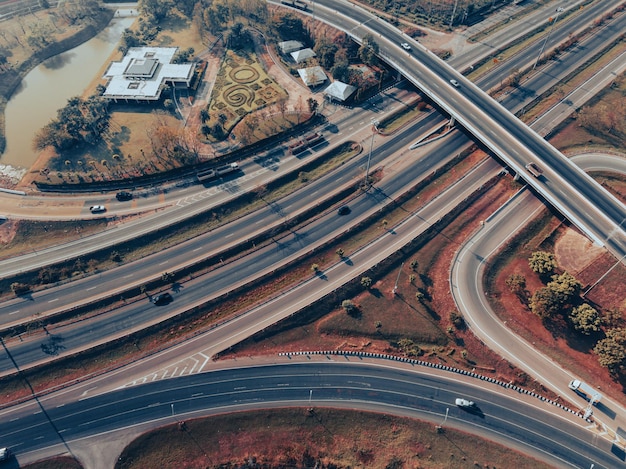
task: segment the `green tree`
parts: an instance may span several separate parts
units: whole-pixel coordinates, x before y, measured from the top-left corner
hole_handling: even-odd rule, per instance
[[[363,63],[370,66],[374,66],[378,64],[379,45],[375,42],[374,37],[370,34],[366,34],[363,38],[362,43],[358,50],[358,55]]]
[[[423,353],[419,346],[412,340],[407,338],[403,338],[398,341],[398,347],[406,356],[413,357],[419,356]]]
[[[347,314],[352,314],[356,309],[356,305],[351,300],[347,299],[348,300],[343,300],[341,305],[344,310]]]
[[[138,0],[138,6],[139,10],[143,15],[147,17],[150,22],[154,23],[158,23],[167,18],[176,5],[175,0]]]
[[[613,373],[615,373],[623,369],[626,365],[626,328],[615,328],[607,331],[606,338],[599,341],[594,348],[594,352],[598,355],[599,363],[603,366],[607,368]]]
[[[371,278],[366,276],[365,276],[361,278],[360,282],[362,287],[368,289],[371,287],[372,283],[373,283]]]
[[[450,320],[454,326],[458,329],[462,328],[465,326],[465,322],[462,314],[455,310],[454,310],[449,313]]]
[[[594,332],[598,332],[600,330],[601,320],[600,316],[597,310],[588,304],[586,303],[572,309],[570,317],[575,329],[585,335],[589,335]]]
[[[145,45],[145,42],[141,39],[139,37],[137,33],[130,29],[124,29],[120,42],[120,47],[119,45],[118,50],[125,54],[130,48],[135,47],[139,47]]]
[[[252,37],[249,30],[245,29],[243,23],[237,21],[229,30],[226,35],[226,42],[231,49],[245,49],[253,44]]]
[[[555,294],[563,306],[571,302],[574,297],[579,295],[582,285],[576,278],[567,272],[561,274],[552,276],[552,281],[547,284],[547,285]]]
[[[558,296],[550,287],[546,286],[539,289],[532,295],[529,306],[532,312],[544,320],[549,318],[561,311],[562,304]]]
[[[347,83],[349,81],[350,75],[349,63],[346,59],[346,61],[337,61],[334,66],[329,70],[334,79]]]
[[[281,38],[288,38],[292,40],[298,40],[305,43],[310,43],[310,36],[301,18],[298,17],[290,12],[281,12],[273,17],[274,29]]]
[[[550,273],[554,271],[557,266],[556,260],[554,254],[548,252],[542,251],[537,251],[532,253],[529,259],[529,265],[532,271],[541,275],[545,275]]]
[[[622,313],[619,309],[615,308],[611,308],[605,312],[603,320],[604,324],[611,328],[616,328],[623,327],[625,322],[624,317]]]
[[[332,42],[328,37],[324,36],[317,40],[313,48],[313,49],[317,56],[320,65],[325,69],[330,70],[334,66],[335,60],[335,56],[338,49],[337,45]]]
[[[23,283],[17,282],[13,282],[10,287],[13,293],[17,296],[25,295],[26,293],[30,292],[30,285]]]
[[[197,0],[176,0],[176,8],[188,18],[192,17],[196,3],[202,3]]]
[[[505,282],[512,292],[518,295],[524,292],[526,287],[526,280],[523,274],[511,274],[506,280]]]

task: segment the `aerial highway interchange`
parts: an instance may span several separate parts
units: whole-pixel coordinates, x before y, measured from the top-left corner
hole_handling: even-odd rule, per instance
[[[609,197],[601,191],[596,190],[592,195],[599,198],[602,207],[607,208],[609,213],[608,218],[603,215],[598,217],[602,222],[603,227],[599,225],[582,226],[581,229],[585,229],[586,226],[589,232],[590,237],[599,243],[607,243],[607,247],[619,253],[619,249],[623,249],[623,231],[620,226],[613,222],[624,214],[624,208],[622,204],[617,203]],[[413,65],[412,56],[404,57],[408,55],[399,48],[399,38],[394,31],[385,30],[384,34],[389,38],[390,42],[394,47],[389,46],[385,52],[392,61],[396,60],[399,68],[404,70],[406,75],[409,76]],[[384,182],[390,186],[382,185],[378,188],[379,193],[389,196],[404,187],[410,179],[418,175],[426,172],[432,170],[432,161],[424,160],[420,160],[413,169],[413,172],[407,173],[404,180],[398,177],[396,181]],[[394,145],[390,142],[378,147],[376,157],[380,162],[388,155],[392,154],[402,147],[402,145],[406,146],[406,141],[410,139],[411,133],[419,133],[420,126],[416,125],[399,135],[394,137]],[[368,197],[362,197],[354,207],[355,211],[354,216],[356,216],[360,213],[365,213],[369,210],[374,210],[381,201],[372,196]],[[425,81],[438,83],[440,93],[454,93],[453,87],[448,84],[446,79],[441,77],[447,77],[451,72],[447,69],[439,69],[439,77],[434,77]],[[437,147],[437,152],[444,152],[451,155],[455,153],[454,148],[459,148],[462,144],[467,144],[467,140],[461,135]],[[288,242],[284,242],[279,246],[274,248],[278,257],[285,257],[285,252],[294,253],[300,248],[299,244],[301,240],[295,239]],[[485,99],[481,94],[474,90],[474,86],[470,84],[460,76],[456,78],[463,84],[457,93],[468,93],[469,96],[478,101]],[[154,310],[145,308],[146,305],[139,305],[137,310],[130,309],[122,314],[136,318],[136,324],[141,324],[141,308],[147,309],[145,315]],[[514,169],[519,171],[525,177],[529,176],[523,170],[524,159],[521,158],[516,161],[511,161],[510,166]],[[581,171],[575,169],[571,169],[567,162],[563,168],[559,167],[559,171],[564,171],[571,175],[574,179],[579,178]],[[217,284],[215,286],[216,293],[220,291],[220,287],[225,290],[236,281],[236,277],[231,278],[226,278],[223,285]],[[254,274],[254,270],[259,269],[258,260],[256,264],[249,265],[256,265],[256,269],[245,270],[241,271],[241,266],[234,266],[240,270],[240,274],[239,278],[245,278]],[[461,105],[458,103],[468,104],[464,97],[458,97],[459,101],[442,103],[452,108]],[[328,225],[326,235],[334,229],[339,229],[327,221],[321,220],[319,225]],[[346,172],[347,177],[354,177],[349,174],[355,174],[359,165],[364,163],[360,160],[359,164],[354,165],[350,170]],[[513,125],[509,123],[510,129],[516,132],[520,132],[525,131],[523,127],[517,124]],[[465,116],[457,115],[457,119],[468,127],[472,127]],[[324,18],[324,12],[321,10],[316,10],[316,17],[330,21],[337,18]],[[547,185],[551,185],[550,182],[556,178],[557,172],[549,172]],[[185,290],[184,297],[193,297],[193,290],[190,288]],[[84,285],[74,286],[70,284],[67,288],[72,288],[76,287],[79,290],[94,291],[92,290],[87,290]],[[125,331],[134,324],[125,321],[121,331]],[[306,234],[307,243],[313,239],[313,231]],[[526,149],[515,147],[518,154],[523,155]],[[38,360],[34,357],[23,362],[26,365]],[[194,300],[199,301],[205,296],[199,292]],[[529,181],[532,185],[537,186],[536,182],[533,177],[529,177]],[[490,103],[491,113],[500,112]],[[549,188],[558,192],[565,190],[558,187],[551,187]],[[344,8],[343,4],[332,4],[332,7],[339,8]],[[15,302],[5,306],[11,308],[15,311]],[[480,184],[480,178],[478,178],[472,187],[475,187]],[[24,317],[27,317],[34,312],[24,311]],[[94,342],[94,336],[87,338],[87,342]],[[566,198],[571,196],[571,193],[562,192]],[[71,336],[68,334],[66,341],[69,346]],[[432,69],[442,66],[435,62]],[[5,312],[0,316],[4,319],[9,313]],[[494,140],[499,137],[489,132],[491,136]],[[55,295],[54,291],[42,293],[45,294]],[[191,305],[195,298],[187,298]],[[72,298],[76,301],[73,293],[66,297]],[[269,267],[278,260],[267,263]],[[518,144],[507,142],[506,146]],[[541,192],[544,188],[534,187]],[[84,332],[76,332],[77,337]],[[452,109],[451,113],[453,116],[456,112]],[[537,149],[540,149],[540,143],[537,143]],[[172,305],[172,308],[176,307],[180,307],[180,305]],[[15,357],[19,357],[19,353],[15,353]],[[497,170],[494,166],[490,171]],[[414,45],[413,50],[419,48]],[[100,327],[92,327],[94,329],[100,329]],[[327,218],[332,220],[332,215]],[[352,275],[357,275],[356,270]],[[556,166],[556,163],[552,162],[551,164]],[[424,129],[427,125],[422,124]],[[548,169],[547,163],[544,168]],[[147,270],[155,269],[151,267]],[[35,310],[39,307],[35,305]],[[111,325],[115,322],[111,320]],[[517,122],[515,119],[511,122]],[[605,233],[601,236],[599,233]],[[582,180],[586,180],[584,176]],[[427,219],[432,219],[428,216]],[[203,294],[206,295],[206,290]],[[285,209],[288,207],[281,207]],[[261,216],[268,216],[266,214]],[[362,269],[364,267],[357,267]],[[516,106],[512,105],[511,108]],[[423,167],[418,165],[424,165]]]

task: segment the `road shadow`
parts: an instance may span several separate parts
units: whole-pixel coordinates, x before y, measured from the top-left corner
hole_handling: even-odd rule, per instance
[[[323,271],[318,271],[320,270],[316,271],[315,275],[322,280],[323,280],[327,281],[328,279],[326,275],[325,275]]]
[[[615,455],[618,458],[623,461],[626,461],[626,453],[624,449],[617,444],[613,442],[611,449],[611,453]]]
[[[473,406],[465,407],[463,407],[459,406],[459,409],[467,413],[478,416],[480,418],[484,419],[485,415],[481,409],[475,404]]]
[[[616,412],[610,408],[605,405],[601,400],[600,402],[596,403],[595,406],[598,411],[601,412],[611,419],[614,420],[616,417]],[[588,400],[585,395],[579,394],[587,400]]]
[[[65,339],[59,336],[52,334],[48,336],[48,340],[40,345],[43,353],[54,356],[58,355],[60,351],[65,350],[66,347],[62,344]]]

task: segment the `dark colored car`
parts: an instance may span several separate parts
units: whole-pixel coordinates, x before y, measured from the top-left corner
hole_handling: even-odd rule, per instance
[[[117,201],[124,201],[131,200],[133,197],[132,193],[125,191],[121,191],[116,194]]]
[[[347,206],[344,205],[338,209],[338,214],[343,216],[344,215],[348,215],[351,211],[351,209]]]
[[[152,302],[156,305],[162,305],[167,304],[173,301],[173,296],[169,293],[165,292],[155,296],[152,298]]]

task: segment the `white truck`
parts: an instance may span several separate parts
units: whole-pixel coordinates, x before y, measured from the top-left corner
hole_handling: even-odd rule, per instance
[[[535,162],[529,162],[525,167],[534,177],[538,178],[542,175],[543,171]]]
[[[580,380],[575,379],[569,382],[568,387],[584,397],[589,400],[590,404],[595,404],[601,400],[602,396],[598,391]]]
[[[197,178],[198,182],[207,182],[212,180],[217,179],[228,174],[239,170],[239,165],[235,162],[230,164],[229,164],[216,168],[199,171],[197,174]]]

